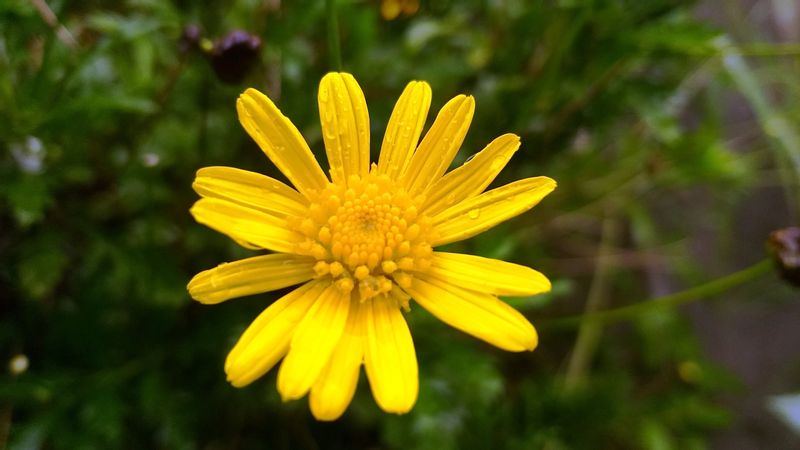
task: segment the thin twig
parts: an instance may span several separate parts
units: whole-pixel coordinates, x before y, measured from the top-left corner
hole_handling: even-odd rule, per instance
[[[586,314],[553,319],[545,319],[537,322],[539,328],[553,329],[558,328],[570,328],[586,322],[606,324],[632,319],[643,313],[663,308],[674,308],[683,304],[712,297],[732,288],[758,278],[772,270],[772,261],[765,259],[737,272],[679,292],[638,302],[630,305],[618,308]]]
[[[607,301],[608,287],[608,282],[611,271],[611,262],[614,258],[613,250],[616,246],[619,225],[617,219],[613,216],[613,212],[608,211],[603,223],[600,247],[598,251],[597,263],[584,310],[587,316],[592,314],[601,309]],[[587,320],[581,323],[575,345],[568,362],[564,382],[564,388],[567,392],[578,386],[583,378],[599,342],[602,332],[602,323]]]
[[[45,1],[46,0],[30,0],[31,3],[37,11],[44,22],[54,29],[57,37],[68,47],[72,49],[77,48],[78,43],[69,30],[64,25],[60,23],[56,15]]]

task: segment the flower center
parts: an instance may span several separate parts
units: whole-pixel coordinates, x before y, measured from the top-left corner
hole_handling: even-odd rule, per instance
[[[430,268],[432,231],[431,218],[418,213],[418,207],[423,198],[413,198],[403,189],[396,186],[387,175],[378,175],[373,172],[365,177],[354,175],[349,177],[347,185],[330,184],[312,199],[308,216],[292,221],[307,239],[298,244],[297,253],[313,256],[318,260],[314,268],[319,278],[329,276],[339,289],[349,292],[356,288],[362,301],[384,294],[394,296],[405,304],[407,297],[398,287],[410,287],[414,271]]]

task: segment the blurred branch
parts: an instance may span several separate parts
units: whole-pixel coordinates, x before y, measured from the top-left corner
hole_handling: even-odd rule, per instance
[[[56,15],[44,0],[30,0],[31,3],[37,11],[44,22],[54,29],[57,37],[68,47],[72,49],[76,48],[79,45],[69,30],[63,25],[59,21]]]
[[[613,211],[607,211],[602,228],[601,242],[598,252],[596,268],[591,284],[586,304],[584,317],[588,317],[603,307],[607,300],[608,288],[608,281],[614,257],[612,253],[619,235],[619,221],[613,215]],[[581,381],[590,362],[601,336],[603,323],[587,320],[581,322],[575,345],[568,362],[564,382],[564,388],[568,391],[578,386]]]
[[[800,135],[785,114],[772,105],[760,81],[741,55],[729,50],[735,47],[728,37],[722,37],[715,42],[715,46],[722,54],[722,63],[733,82],[750,104],[766,135],[770,138],[778,152],[779,160],[787,160],[794,170],[790,171],[782,169],[782,180],[784,182],[786,198],[794,215],[798,206],[798,199],[795,191],[789,187],[794,184],[792,179],[800,177]],[[779,162],[779,168],[785,166]]]
[[[641,269],[651,263],[667,263],[679,257],[677,255],[669,256],[664,254],[673,248],[677,249],[685,245],[685,239],[681,239],[656,248],[651,248],[644,250],[632,250],[616,249],[607,256],[611,257],[607,264],[616,268]],[[594,271],[598,259],[605,256],[579,256],[555,258],[549,259],[549,263],[557,273],[563,276],[570,276],[588,274]]]
[[[689,56],[697,56],[716,57],[730,55],[735,55],[747,57],[771,57],[794,56],[800,56],[800,44],[796,43],[754,43],[737,45],[733,45],[728,42],[723,45],[712,49],[700,48],[684,53]]]
[[[605,72],[605,73],[592,83],[584,93],[567,104],[557,112],[546,128],[546,139],[550,139],[562,131],[567,122],[577,113],[581,111],[599,94],[613,81],[618,80],[620,74],[626,66],[627,60],[621,59],[613,63]]]
[[[683,304],[712,297],[734,287],[751,281],[771,271],[772,263],[768,258],[741,270],[698,286],[675,293],[643,301],[619,308],[574,316],[538,321],[539,327],[559,328],[567,328],[588,322],[606,324],[632,319],[641,314],[659,308],[674,308]]]

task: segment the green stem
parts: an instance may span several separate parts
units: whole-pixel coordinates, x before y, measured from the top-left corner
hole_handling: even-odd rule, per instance
[[[596,261],[596,268],[588,294],[583,317],[587,317],[604,307],[608,299],[609,281],[614,258],[613,253],[616,247],[619,233],[618,221],[613,216],[613,210],[607,208],[606,216],[603,222],[601,240]],[[569,391],[575,389],[582,381],[601,338],[603,327],[603,323],[582,319],[575,345],[568,361],[564,378],[564,390]]]
[[[647,300],[630,305],[614,309],[587,314],[549,320],[539,321],[540,328],[566,328],[573,327],[587,321],[606,324],[631,319],[642,313],[659,308],[673,308],[683,304],[707,298],[721,293],[729,289],[755,279],[771,271],[773,263],[769,259],[765,259],[753,265],[731,274],[683,291]]]
[[[333,70],[340,71],[342,70],[342,64],[339,29],[336,2],[336,0],[326,0],[327,22],[329,61]]]
[[[789,116],[773,105],[767,89],[762,81],[750,67],[742,56],[727,50],[735,46],[728,37],[716,39],[714,46],[723,54],[722,63],[734,84],[748,101],[765,133],[771,139],[777,150],[786,154],[793,164],[796,174],[800,174],[800,134]]]

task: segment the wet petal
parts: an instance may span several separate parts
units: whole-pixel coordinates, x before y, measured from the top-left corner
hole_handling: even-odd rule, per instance
[[[341,416],[351,402],[358,383],[360,369],[363,359],[363,345],[364,333],[363,329],[365,309],[361,303],[353,299],[345,330],[327,364],[311,389],[309,402],[312,413],[316,419],[327,421],[335,420]]]
[[[556,187],[555,181],[547,177],[535,177],[517,181],[482,194],[457,204],[436,215],[433,220],[435,229],[438,234],[438,238],[432,245],[437,246],[466,239],[480,233],[533,207]]]
[[[474,98],[470,96],[459,95],[449,101],[440,111],[430,129],[425,136],[407,166],[401,178],[408,191],[413,195],[421,194],[440,178],[448,168],[464,139],[470,126],[475,106]]]
[[[333,351],[344,331],[347,320],[350,303],[350,296],[331,284],[326,289],[320,296],[297,327],[290,345],[290,349],[279,370],[277,383],[278,389],[284,401],[300,398],[307,393],[319,376],[322,370],[326,366]]]
[[[406,290],[420,305],[442,321],[458,329],[481,339],[504,350],[513,351],[533,350],[537,346],[538,338],[536,331],[529,321],[517,311],[492,295],[459,288],[435,278],[424,278],[419,276],[414,278],[412,286]]]
[[[285,219],[231,202],[214,198],[205,198],[196,202],[190,211],[197,221],[219,232],[227,235],[238,242],[242,242],[278,252],[293,253],[296,243],[303,240],[303,236],[288,227]]]
[[[519,147],[521,141],[517,135],[507,134],[497,138],[488,145],[484,149],[462,165],[443,176],[431,187],[426,196],[426,200],[422,210],[429,215],[434,215],[464,200],[479,194],[493,181]]]
[[[465,254],[434,252],[431,267],[426,273],[427,276],[434,277],[444,282],[449,282],[462,288],[495,295],[520,296],[533,295],[549,291],[551,287],[550,281],[542,274],[530,268],[504,261]]]
[[[224,263],[215,268],[198,273],[188,284],[188,289],[192,297],[199,302],[207,304],[215,304],[229,299],[261,293],[283,288],[307,281],[314,277],[313,265],[317,261],[312,258],[288,254],[272,254],[248,258],[230,263]]]
[[[383,299],[377,299],[366,303],[365,367],[373,395],[377,403],[384,411],[401,414],[409,411],[415,403],[418,395],[418,369],[414,346],[408,327],[398,306]]]
[[[323,137],[331,171],[331,177],[334,183],[345,184],[350,175],[366,175],[369,168],[370,150],[369,116],[365,99],[362,90],[352,75],[345,73],[327,73],[320,82],[318,101]]]
[[[295,328],[315,302],[325,285],[318,282],[310,282],[296,289],[275,302],[260,314],[245,331],[227,357],[225,364],[225,370],[229,382],[238,387],[247,385],[267,372],[286,354]]]
[[[227,167],[206,167],[198,171],[192,187],[201,196],[227,200],[248,207],[276,215],[303,215],[307,213],[308,200],[292,188],[279,181],[258,173]]]
[[[241,124],[269,158],[300,192],[307,196],[314,190],[321,190],[327,185],[328,180],[305,141],[295,126],[280,111],[268,97],[255,89],[249,88],[237,99],[237,109]]]
[[[387,175],[392,179],[396,179],[403,171],[410,160],[417,145],[422,132],[430,105],[432,95],[430,86],[426,82],[412,81],[406,87],[397,102],[393,110],[387,126],[382,145],[378,165],[378,173]]]

